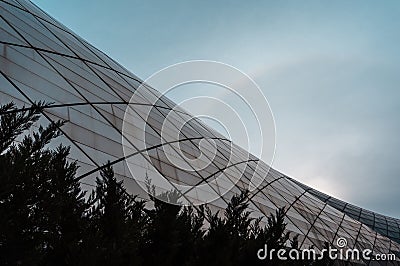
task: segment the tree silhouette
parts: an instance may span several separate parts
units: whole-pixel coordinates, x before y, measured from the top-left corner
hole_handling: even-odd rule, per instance
[[[149,221],[147,228],[147,244],[143,249],[143,255],[147,265],[187,265],[192,264],[198,259],[198,247],[202,239],[204,232],[202,228],[204,223],[204,214],[194,211],[193,207],[182,207],[178,205],[179,193],[175,191],[167,191],[156,197],[153,190],[150,194],[151,199],[154,204],[154,208],[147,210]]]
[[[123,186],[122,181],[118,181],[115,176],[111,166],[108,163],[101,172],[101,178],[97,178],[96,183],[97,185],[95,190],[91,196],[92,208],[90,212],[90,225],[87,243],[86,249],[92,251],[88,256],[88,263],[94,263],[110,265],[127,265],[128,263],[136,265],[140,264],[142,260],[138,253],[140,246],[144,244],[145,227],[148,221],[148,217],[144,211],[145,202],[139,199],[135,196],[133,197],[128,194]]]
[[[268,217],[253,219],[248,205],[249,191],[243,191],[238,195],[234,195],[223,212],[213,212],[209,206],[182,207],[178,204],[179,192],[167,191],[156,197],[154,187],[149,186],[150,201],[145,201],[129,194],[123,185],[123,181],[117,178],[109,162],[103,166],[97,179],[95,188],[88,196],[82,189],[76,177],[77,163],[68,159],[70,148],[61,145],[53,149],[49,149],[49,143],[61,134],[58,129],[63,125],[64,121],[52,122],[46,127],[39,126],[34,131],[32,127],[38,120],[40,113],[46,105],[40,102],[31,108],[18,110],[12,103],[0,107],[0,265],[245,265],[288,265],[275,258],[268,261],[257,260],[257,251],[265,246],[276,249],[285,248],[289,238],[286,232],[285,211],[282,207]],[[292,241],[292,247],[298,248],[296,237]],[[312,262],[291,262],[289,265],[312,263]]]
[[[0,139],[1,143],[0,168],[0,263],[6,265],[25,264],[32,265],[39,264],[43,265],[64,264],[72,263],[75,258],[74,254],[79,250],[79,245],[84,224],[82,218],[87,207],[79,183],[75,181],[76,163],[67,161],[69,148],[60,146],[53,150],[45,147],[52,140],[60,135],[58,128],[64,124],[60,121],[52,123],[45,128],[41,126],[31,134],[26,134],[19,143],[15,143],[16,138],[30,128],[39,118],[39,113],[44,105],[40,103],[29,110],[18,112],[14,104],[10,104],[0,107],[1,119]]]
[[[284,221],[284,208],[277,210],[276,215],[271,214],[268,218],[266,227],[261,226],[261,218],[257,219],[250,218],[250,213],[248,210],[248,196],[249,192],[246,190],[237,195],[233,196],[226,209],[222,217],[218,212],[214,214],[207,208],[207,216],[210,223],[209,228],[205,236],[203,250],[203,263],[210,265],[242,265],[248,263],[252,265],[271,263],[277,265],[277,260],[267,261],[262,261],[258,259],[256,255],[258,250],[266,244],[270,247],[276,249],[283,248],[285,243],[289,239],[289,234],[285,232],[286,224]]]

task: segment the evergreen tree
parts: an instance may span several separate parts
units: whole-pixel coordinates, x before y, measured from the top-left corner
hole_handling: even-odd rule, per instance
[[[31,127],[33,123],[39,119],[39,108],[33,108],[28,111],[16,112],[17,108],[11,103],[0,107],[0,199],[0,264],[10,265],[22,263],[38,262],[40,254],[35,250],[39,243],[32,237],[35,232],[32,222],[36,207],[34,198],[36,193],[32,188],[36,187],[34,178],[36,169],[31,167],[27,167],[29,162],[38,161],[37,145],[32,145],[33,139],[27,138],[18,146],[13,143],[18,136]],[[31,178],[25,178],[26,174],[29,174]]]
[[[76,265],[81,263],[78,254],[82,253],[82,241],[88,226],[88,220],[86,214],[90,206],[85,199],[85,192],[81,190],[79,182],[75,179],[75,175],[77,168],[76,162],[68,163],[67,158],[69,152],[69,148],[60,145],[55,151],[52,151],[52,155],[48,162],[47,177],[47,181],[44,185],[45,194],[41,200],[42,209],[41,214],[43,218],[42,222],[47,228],[48,233],[45,236],[47,253],[46,264],[51,265]]]
[[[199,256],[198,251],[199,244],[202,240],[204,232],[202,228],[204,221],[204,215],[198,213],[191,207],[182,207],[177,205],[179,196],[178,192],[174,191],[168,191],[156,197],[151,193],[149,193],[154,204],[154,208],[147,211],[149,217],[149,221],[147,233],[148,242],[144,248],[142,253],[147,265],[186,265],[193,264],[197,261]]]
[[[117,181],[112,168],[108,163],[101,172],[101,177],[96,180],[97,185],[95,191],[91,196],[92,204],[92,210],[90,213],[91,224],[86,242],[86,247],[85,249],[88,253],[88,263],[96,265],[138,265],[143,262],[138,252],[140,247],[144,243],[145,227],[147,223],[147,217],[144,211],[145,202],[129,195],[123,186],[121,181]]]
[[[250,241],[250,227],[252,220],[250,217],[250,212],[246,210],[248,206],[246,202],[248,191],[244,191],[239,195],[234,195],[228,205],[222,218],[218,212],[213,214],[208,207],[206,211],[209,223],[210,223],[208,231],[205,237],[204,243],[202,248],[202,252],[205,256],[202,257],[202,263],[209,265],[242,265],[243,261],[243,256],[246,246],[246,241]],[[254,252],[254,257],[256,256]]]
[[[273,249],[277,250],[286,248],[286,245],[289,239],[289,234],[286,230],[285,215],[285,208],[283,207],[276,210],[275,215],[272,212],[267,218],[267,222],[266,226],[262,227],[257,223],[254,230],[258,233],[257,234],[254,239],[254,242],[256,246],[262,247],[266,244],[269,250]],[[270,260],[271,265],[285,265],[287,262],[279,260],[276,256],[275,252],[274,255]],[[295,244],[297,242],[296,236],[293,240]],[[257,263],[260,264],[260,261]]]
[[[49,124],[46,128],[40,127],[30,135],[24,133],[38,120],[40,110],[45,106],[40,103],[27,110],[23,108],[21,112],[12,103],[0,107],[0,141],[1,152],[0,157],[0,264],[9,265],[21,264],[28,265],[35,265],[74,264],[81,240],[84,224],[82,218],[87,207],[84,198],[84,194],[81,190],[79,184],[74,178],[77,167],[76,163],[67,162],[69,148],[60,146],[53,151],[45,147],[50,141],[60,135],[58,128],[64,123],[60,121]],[[15,143],[16,138],[21,134],[25,134],[19,143]]]
[[[261,217],[257,219],[250,218],[250,213],[248,210],[248,196],[249,192],[245,190],[238,195],[234,195],[228,205],[222,217],[217,213],[212,214],[210,210],[207,210],[207,214],[210,225],[204,240],[202,263],[209,265],[241,265],[245,264],[256,265],[279,265],[284,263],[277,260],[262,261],[257,258],[257,251],[266,244],[270,248],[278,249],[283,248],[286,242],[289,238],[289,234],[285,232],[286,224],[284,221],[285,213],[284,208],[278,209],[275,215],[271,214],[267,219],[267,226],[261,226]]]
[[[31,108],[19,110],[12,103],[0,107],[0,265],[241,265],[245,264],[258,265],[279,265],[284,263],[275,258],[271,261],[261,261],[257,259],[257,251],[265,245],[272,249],[284,248],[289,236],[286,232],[285,213],[284,209],[278,209],[276,213],[269,216],[265,226],[261,226],[261,218],[252,219],[248,210],[248,190],[232,197],[223,215],[213,213],[207,206],[189,207],[182,207],[178,204],[179,194],[173,191],[166,192],[155,198],[154,189],[149,189],[152,208],[146,208],[146,202],[128,194],[121,181],[117,181],[110,163],[105,165],[96,181],[96,188],[87,198],[75,176],[78,165],[68,160],[69,148],[61,145],[53,149],[49,149],[48,144],[61,133],[57,130],[65,123],[60,121],[49,124],[46,128],[40,126],[30,134],[26,133],[38,119],[44,104],[40,103]],[[291,245],[297,247],[298,243],[294,237]]]

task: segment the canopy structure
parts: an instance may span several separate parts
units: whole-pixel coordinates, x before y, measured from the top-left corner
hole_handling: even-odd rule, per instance
[[[51,104],[44,111],[39,123],[44,125],[60,119],[69,121],[61,128],[62,135],[56,142],[71,146],[71,160],[77,160],[80,166],[78,174],[83,187],[91,190],[100,167],[109,160],[112,164],[117,177],[123,181],[130,193],[146,198],[147,194],[137,176],[146,176],[152,180],[162,177],[170,183],[207,186],[220,196],[208,205],[214,210],[225,208],[232,195],[249,186],[255,176],[263,182],[249,194],[248,203],[254,217],[266,216],[285,205],[287,228],[293,235],[299,234],[299,242],[302,248],[314,247],[320,251],[328,243],[335,246],[338,238],[346,238],[348,248],[371,249],[375,253],[393,253],[400,258],[400,220],[366,210],[326,195],[291,178],[270,167],[197,119],[190,119],[190,114],[181,109],[176,109],[174,103],[151,88],[143,92],[141,103],[130,103],[131,96],[142,82],[139,78],[84,40],[29,1],[17,0],[0,1],[0,105],[12,101],[20,107],[28,107],[35,102],[44,101]],[[169,142],[162,141],[161,128],[167,116],[188,121],[186,126],[180,129],[169,123],[171,132],[182,130],[176,136],[184,155],[178,159],[190,166],[190,159],[198,156],[200,141],[213,142],[217,150],[215,157],[206,168],[197,171],[195,167],[184,170],[172,164],[167,155],[176,152],[176,146]],[[130,137],[145,143],[144,150],[133,145],[128,152],[123,149],[123,133],[124,115],[128,105],[138,122],[130,124],[132,128]],[[200,189],[197,194],[183,195],[190,202],[201,201],[202,197]],[[216,174],[227,176],[224,182],[210,182]],[[156,105],[146,104],[148,97],[160,97]],[[139,125],[144,123],[148,128],[144,140]],[[142,117],[146,111],[151,117]]]

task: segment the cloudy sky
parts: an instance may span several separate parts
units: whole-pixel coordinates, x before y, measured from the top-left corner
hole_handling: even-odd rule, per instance
[[[216,60],[234,66],[246,73],[256,81],[266,96],[274,115],[276,126],[276,151],[273,167],[284,173],[324,192],[365,208],[396,217],[400,217],[399,195],[400,189],[400,1],[251,1],[184,1],[123,1],[73,0],[65,1],[33,0],[37,5],[141,78],[145,79],[156,71],[175,63],[196,59]]]

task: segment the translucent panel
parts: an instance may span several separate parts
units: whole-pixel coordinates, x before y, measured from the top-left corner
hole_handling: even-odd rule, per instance
[[[44,25],[63,43],[71,50],[72,50],[72,54],[77,57],[80,58],[93,62],[100,65],[104,65],[104,64],[98,57],[85,47],[73,36],[69,34],[65,34],[65,32],[60,29],[56,27],[52,24],[45,21],[42,21],[43,25]]]
[[[33,16],[27,12],[13,6],[5,4],[1,4],[0,9],[0,13],[5,20],[13,26],[27,41],[31,45],[42,49],[65,54],[69,55],[73,55],[67,48]]]
[[[55,72],[51,70],[49,65],[38,56],[35,51],[23,48],[5,47],[0,58],[0,62],[4,67],[5,73],[11,78],[19,83],[24,85],[26,89],[25,93],[34,101],[44,100],[48,102],[71,103],[82,102],[82,99],[69,86],[62,77],[58,76]]]
[[[0,34],[2,37],[1,41],[13,44],[24,45],[28,45],[18,33],[6,23],[4,19],[0,18]]]
[[[4,76],[0,75],[0,84],[1,92],[0,90],[1,95],[0,100],[0,104],[5,104],[9,102],[13,102],[20,108],[27,103],[29,103],[29,107],[30,105],[29,100],[24,97],[21,94]]]
[[[91,71],[88,67],[79,60],[64,58],[60,56],[51,54],[46,54],[45,57],[49,59],[49,62],[75,89],[77,91],[89,102],[121,102],[121,98],[117,95],[101,80],[94,74]]]
[[[232,197],[248,187],[253,182],[261,185],[249,194],[248,202],[252,217],[267,216],[285,206],[286,213],[287,231],[299,235],[300,246],[304,248],[313,245],[321,251],[326,241],[334,245],[339,237],[345,237],[349,247],[374,249],[374,253],[390,250],[400,250],[400,220],[373,213],[329,196],[311,188],[277,171],[206,125],[199,119],[193,117],[155,89],[145,85],[137,92],[141,80],[48,15],[29,1],[0,1],[0,12],[3,17],[0,21],[0,33],[2,37],[0,63],[1,71],[13,84],[0,75],[0,103],[14,101],[18,107],[30,106],[32,101],[43,100],[54,104],[44,110],[45,115],[31,130],[59,119],[69,120],[62,128],[64,135],[51,145],[62,143],[71,146],[70,159],[79,163],[78,177],[82,177],[82,187],[92,190],[103,163],[112,162],[117,180],[122,180],[129,193],[148,199],[144,182],[147,176],[156,187],[156,193],[166,192],[165,183],[171,187],[177,184],[190,185],[206,185],[201,188],[194,188],[182,196],[182,201],[200,203],[203,197],[212,197],[216,194],[222,196],[209,203],[211,211],[223,210]],[[123,121],[128,104],[131,115],[129,121]],[[123,154],[122,137],[130,144]],[[134,92],[136,97],[129,103]],[[15,3],[15,7],[5,2]],[[125,132],[122,136],[123,125]],[[35,49],[30,48],[30,43]]]
[[[14,6],[22,9],[25,10],[25,9],[18,1],[12,0],[3,0],[1,1],[9,4],[10,4]]]
[[[129,88],[129,84],[115,72],[97,65],[91,64],[89,64],[90,68],[106,82],[116,93],[117,94],[127,102],[129,102],[129,101],[132,96],[134,92],[134,90]]]
[[[117,71],[125,75],[139,79],[134,75],[119,64],[105,54],[100,51],[96,48],[87,43],[86,41],[78,37],[81,43],[90,49],[92,53],[94,53],[99,59],[103,61],[105,65],[111,68],[112,70]]]
[[[15,0],[14,3],[18,3],[21,7],[23,7],[29,11],[31,13],[40,18],[44,18],[54,23],[57,23],[56,20],[51,17],[46,13],[30,1],[25,1]],[[60,23],[59,26],[62,26]],[[66,27],[63,28],[67,29]]]

